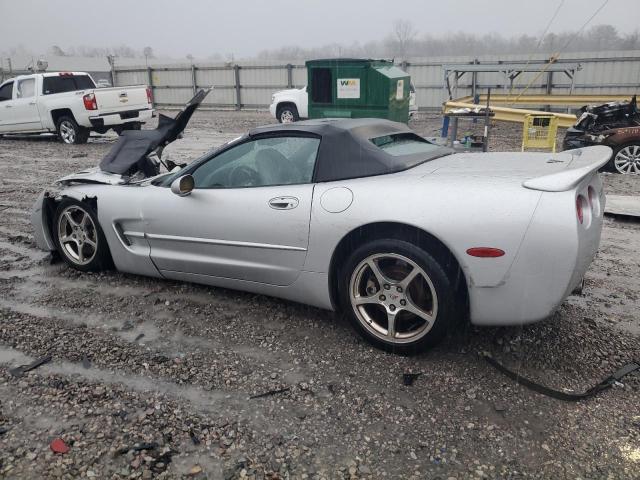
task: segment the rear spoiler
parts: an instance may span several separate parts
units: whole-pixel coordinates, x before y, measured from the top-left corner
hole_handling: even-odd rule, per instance
[[[550,192],[558,192],[570,190],[574,188],[586,177],[595,172],[608,163],[613,153],[612,149],[606,146],[594,146],[571,150],[563,153],[571,154],[572,158],[564,171],[530,179],[522,183],[523,187],[534,190]]]

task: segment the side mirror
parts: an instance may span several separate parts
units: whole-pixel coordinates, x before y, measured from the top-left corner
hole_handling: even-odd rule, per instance
[[[176,179],[172,182],[171,187],[171,191],[175,194],[179,196],[186,196],[190,194],[195,187],[195,183],[193,178],[189,173]]]

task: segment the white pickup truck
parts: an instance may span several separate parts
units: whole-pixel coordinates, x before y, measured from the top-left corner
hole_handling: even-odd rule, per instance
[[[281,123],[289,123],[308,118],[308,101],[307,86],[300,89],[288,89],[275,92],[272,96],[272,102],[269,108],[270,114],[274,117]],[[414,85],[410,82],[409,113],[410,118],[417,110],[415,89]]]
[[[8,80],[0,85],[0,135],[10,133],[32,133],[55,132],[64,143],[71,144],[86,143],[91,130],[102,134],[111,128],[118,133],[124,130],[140,129],[141,125],[154,116],[151,89],[145,85],[122,87],[98,88],[89,74],[81,72],[51,72],[19,76]]]

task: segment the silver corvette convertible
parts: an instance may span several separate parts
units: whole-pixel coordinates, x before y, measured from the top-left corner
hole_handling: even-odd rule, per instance
[[[161,117],[157,130],[125,132],[98,168],[62,178],[56,190],[41,193],[31,217],[39,247],[56,252],[72,267],[84,271],[112,268],[125,272],[255,292],[346,313],[357,331],[376,346],[397,352],[414,352],[436,343],[460,317],[480,325],[511,325],[537,321],[548,317],[580,283],[599,246],[605,197],[598,171],[612,155],[608,147],[591,147],[560,153],[512,153],[456,154],[415,134],[406,125],[378,119],[326,119],[257,128],[182,167],[161,160],[162,147],[179,136],[202,95],[175,118]]]

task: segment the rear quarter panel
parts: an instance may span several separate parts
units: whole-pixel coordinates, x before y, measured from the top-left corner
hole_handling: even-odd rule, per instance
[[[436,237],[450,249],[461,265],[469,286],[491,287],[501,284],[520,247],[523,238],[541,195],[539,192],[522,188],[519,183],[507,178],[467,177],[450,174],[417,175],[401,173],[368,178],[319,184],[315,187],[311,219],[309,250],[305,271],[328,272],[331,257],[340,240],[354,229],[364,225],[380,222],[394,222],[415,226]],[[353,193],[353,201],[347,209],[338,213],[331,213],[322,206],[324,196],[333,194],[329,191],[337,187],[344,187]],[[490,259],[471,257],[465,253],[468,248],[482,246],[500,248],[506,252],[503,257]]]

